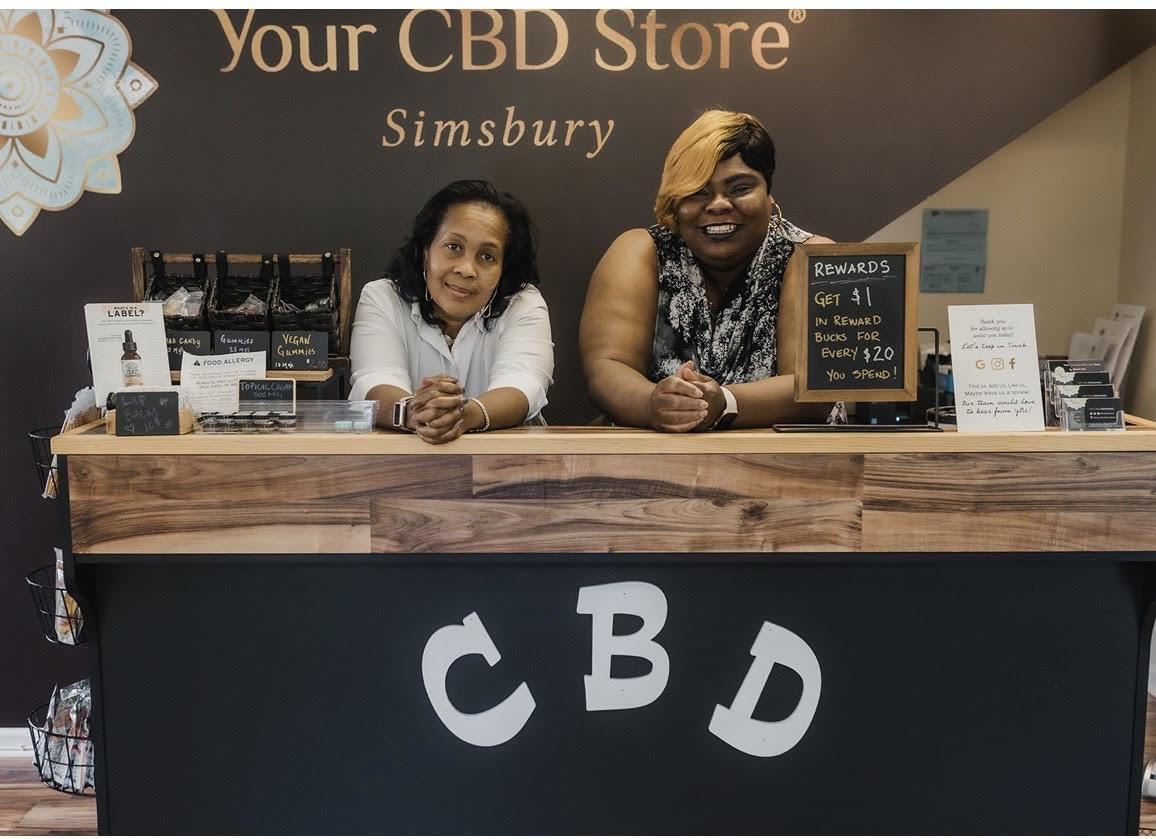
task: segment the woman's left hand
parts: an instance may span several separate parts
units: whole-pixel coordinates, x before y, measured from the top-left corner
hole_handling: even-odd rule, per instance
[[[703,393],[703,398],[707,403],[707,415],[693,430],[694,432],[710,430],[718,420],[726,406],[726,399],[722,392],[721,385],[714,379],[698,371],[693,361],[688,361],[681,366],[677,374],[685,380],[698,386]]]
[[[415,433],[425,442],[433,444],[447,443],[461,436],[465,429],[463,419],[465,398],[460,384],[452,377],[445,375],[423,378],[421,388],[415,393],[411,407]]]

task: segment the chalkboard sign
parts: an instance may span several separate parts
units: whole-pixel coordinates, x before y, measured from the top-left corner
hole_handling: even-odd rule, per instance
[[[272,334],[272,344],[267,368],[277,370],[325,370],[329,368],[328,357],[328,334],[324,332],[275,330]]]
[[[290,411],[295,411],[295,380],[283,378],[266,378],[264,379],[241,379],[238,384],[239,390],[239,402],[243,405],[249,402],[273,402],[290,403]]]
[[[181,370],[183,353],[187,352],[194,355],[211,355],[211,333],[207,331],[187,331],[166,329],[166,337],[170,370]]]
[[[797,402],[846,401],[862,402],[913,401],[917,398],[917,341],[918,243],[873,243],[869,244],[800,244],[802,258],[792,262],[795,287],[805,289],[800,296],[801,328],[796,355],[795,398]]]
[[[117,436],[179,435],[180,431],[179,397],[176,391],[142,391],[140,392],[118,392],[115,397],[115,432]]]
[[[214,333],[214,354],[221,354],[268,351],[270,347],[270,336],[268,332],[262,331],[222,330]]]

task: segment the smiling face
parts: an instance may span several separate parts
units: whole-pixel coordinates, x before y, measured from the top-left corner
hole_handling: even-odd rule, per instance
[[[767,234],[773,201],[762,174],[746,165],[739,154],[735,154],[717,165],[707,183],[698,191],[680,200],[675,212],[678,233],[710,276],[724,276],[743,269],[758,250]]]
[[[426,286],[432,299],[434,314],[447,325],[447,331],[454,337],[462,324],[486,306],[500,280],[509,227],[504,212],[486,203],[466,203],[453,205],[447,209],[433,240],[425,252],[425,270]]]

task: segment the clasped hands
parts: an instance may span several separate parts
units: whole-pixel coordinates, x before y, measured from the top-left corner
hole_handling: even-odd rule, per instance
[[[650,396],[650,425],[656,431],[676,433],[709,430],[725,409],[726,401],[718,382],[698,371],[693,361],[686,361],[675,374],[662,379],[654,387]]]
[[[457,379],[447,374],[439,374],[434,376],[423,378],[409,405],[408,422],[411,428],[423,441],[434,444],[447,443],[461,436],[466,429],[464,416],[466,400],[461,386]]]

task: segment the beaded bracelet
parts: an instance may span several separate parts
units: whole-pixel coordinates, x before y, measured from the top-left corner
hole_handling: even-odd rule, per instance
[[[490,417],[484,404],[477,398],[470,398],[468,401],[476,403],[482,413],[484,419],[484,423],[481,427],[471,430],[474,432],[486,432],[490,427]]]

